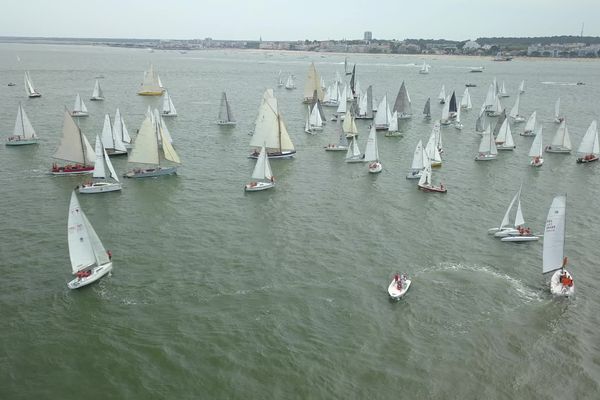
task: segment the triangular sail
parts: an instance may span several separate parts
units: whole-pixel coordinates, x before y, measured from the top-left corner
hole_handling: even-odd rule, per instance
[[[323,91],[320,84],[320,77],[313,62],[309,67],[307,78],[304,91],[304,99],[309,100],[313,98],[314,91],[317,91],[317,96],[319,100],[323,101]]]
[[[542,126],[540,126],[537,131],[528,154],[531,157],[541,157],[543,152],[543,130]]]
[[[29,95],[35,94],[36,92],[35,88],[34,90],[34,85],[31,79],[30,75],[28,71],[26,71],[25,74],[24,79],[24,83],[27,91]]]
[[[252,179],[263,180],[265,179],[270,180],[272,177],[272,173],[268,159],[268,155],[264,146],[262,146],[254,169],[252,175]]]
[[[129,155],[128,161],[131,163],[136,163],[157,165],[159,164],[158,141],[155,124],[154,124],[149,116],[146,116],[139,130],[136,140],[135,146]]]
[[[400,88],[395,101],[392,111],[397,112],[399,116],[408,116],[412,114],[412,111],[410,99],[404,81],[403,81]]]
[[[70,259],[73,273],[80,271],[94,265],[101,265],[106,264],[109,260],[106,251],[92,226],[81,208],[75,192],[72,192],[69,207],[68,225],[67,229],[68,235],[68,242]]]
[[[20,136],[25,139],[36,139],[37,136],[33,127],[30,122],[24,109],[20,103],[19,103],[17,115],[13,132],[13,136]]]
[[[53,156],[54,158],[78,163],[90,165],[94,163],[94,152],[86,137],[82,134],[80,130],[69,113],[65,110],[63,122],[63,135],[58,148]]]
[[[103,93],[99,83],[98,79],[96,79],[92,95],[92,99],[99,99],[103,98]]]
[[[418,185],[421,186],[430,186],[431,184],[431,174],[432,176],[431,162],[427,162],[425,166],[425,168],[419,180]]]
[[[565,236],[566,220],[566,195],[559,195],[554,198],[551,205],[547,216],[544,233],[543,250],[543,262],[542,273],[548,273],[560,269],[563,264]]]
[[[376,126],[383,126],[388,127],[391,119],[391,114],[387,102],[387,95],[385,95],[380,102],[375,117],[374,122]]]
[[[527,121],[524,130],[526,132],[532,132],[535,130],[536,124],[536,119],[537,113],[535,110],[530,116]]]
[[[165,89],[165,91],[163,99],[163,103],[162,110],[163,114],[177,114],[175,107],[169,94]]]
[[[522,211],[520,196],[519,199],[517,206],[517,211],[515,217],[514,226],[517,227],[524,226],[525,223]]]
[[[113,126],[113,136],[115,140],[115,144],[119,142],[123,143],[123,149],[125,149],[124,143],[131,143],[131,139],[129,135],[124,121],[121,116],[119,108],[117,108],[115,115]],[[120,150],[122,148],[116,148]]]
[[[555,107],[554,114],[556,119],[560,118],[559,117],[560,109],[560,99],[559,97],[555,103]]]
[[[414,151],[411,167],[412,170],[422,170],[424,166],[423,153],[423,147],[422,142],[420,139]]]
[[[350,111],[347,111],[342,125],[342,129],[345,134],[352,135],[356,135],[358,134],[358,130],[356,125],[355,120]]]
[[[515,203],[520,197],[521,189],[519,189],[519,190],[515,195],[511,201],[505,213],[501,223],[500,225],[500,229],[506,228],[510,226],[510,213],[512,208]]]
[[[428,117],[431,116],[430,105],[430,98],[428,98],[426,102],[423,110],[423,114]]]
[[[106,148],[113,149],[115,148],[115,141],[113,135],[113,130],[112,130],[110,118],[108,114],[105,114],[104,123],[102,133],[102,142]]]
[[[566,124],[566,120],[563,120],[559,126],[555,135],[552,141],[551,145],[555,147],[557,146],[566,149],[570,149],[572,148],[569,134],[568,129]]]
[[[397,132],[399,128],[398,123],[398,113],[397,111],[393,111],[395,112],[393,113],[388,126],[388,131],[391,132]]]
[[[104,151],[103,144],[99,136],[96,136],[95,147],[95,162],[93,174],[93,178],[106,178],[106,175],[104,161]]]
[[[88,112],[87,108],[80,95],[77,92],[76,96],[73,109],[73,112],[83,113],[87,113]]]
[[[347,97],[348,87],[344,86],[341,97],[340,97],[336,113],[340,114],[344,114],[346,113],[347,105]]]
[[[379,156],[377,140],[376,130],[374,125],[372,125],[370,131],[367,141],[365,152],[365,161],[369,162],[372,161],[379,161]]]
[[[145,71],[142,85],[138,93],[146,94],[144,93],[160,94],[164,91],[162,83],[158,75],[154,70],[151,63],[149,70]]]
[[[512,108],[510,112],[509,111],[509,116],[513,118],[513,119],[517,117],[519,114],[520,97],[520,93],[517,95],[515,103]]]
[[[446,100],[445,86],[443,85],[442,84],[441,90],[438,96],[438,98],[440,101],[441,102],[445,102]]]
[[[587,130],[579,146],[577,151],[578,155],[583,156],[593,154],[598,156],[599,150],[598,135],[597,124],[595,120],[593,120]]]

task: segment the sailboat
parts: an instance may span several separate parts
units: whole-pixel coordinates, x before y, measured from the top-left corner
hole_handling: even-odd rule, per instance
[[[102,133],[102,142],[105,147],[107,154],[111,156],[126,155],[127,153],[127,149],[121,139],[121,135],[115,135],[115,133],[111,126],[110,116],[106,113]]]
[[[236,123],[235,119],[233,115],[232,111],[225,92],[222,92],[218,117],[217,122],[218,125],[235,125]]]
[[[490,122],[486,113],[485,108],[485,104],[483,104],[480,110],[479,115],[476,121],[475,126],[475,131],[479,134],[483,134],[488,127],[490,126]]]
[[[59,166],[56,162],[52,164],[51,174],[56,175],[65,175],[88,174],[94,170],[94,151],[88,141],[74,121],[69,112],[65,110],[63,124],[63,129],[61,143],[52,158],[73,162],[76,164],[67,164],[63,166]]]
[[[448,98],[443,104],[441,117],[439,123],[442,125],[447,125],[451,124],[450,105],[450,98]]]
[[[411,165],[411,171],[407,174],[406,179],[418,179],[420,178],[425,167],[424,161],[428,158],[423,147],[421,139],[419,141],[416,147],[413,155],[413,159]]]
[[[353,136],[348,147],[345,159],[345,162],[350,163],[362,162],[366,162],[365,158],[365,154],[362,154],[359,149],[356,136]]]
[[[398,123],[399,117],[397,111],[394,111],[387,130],[385,134],[386,137],[398,137],[403,135],[403,133],[399,131],[399,121]]]
[[[348,63],[347,56],[344,60],[344,65],[345,75],[348,76],[352,74],[352,71],[349,71],[348,68]]]
[[[87,108],[84,103],[79,94],[80,93],[77,93],[74,104],[71,114],[74,117],[85,117],[89,116]]]
[[[459,130],[462,130],[463,126],[463,125],[460,119],[461,109],[461,107],[458,107],[454,122],[454,127]]]
[[[167,90],[165,90],[163,100],[162,113],[160,114],[164,117],[172,117],[177,116],[177,112],[173,103],[172,99]]]
[[[338,104],[336,111],[336,112],[332,118],[334,121],[338,119],[340,115],[346,114],[347,108],[347,94],[348,90],[349,90],[347,86],[344,86],[344,88],[339,99]]]
[[[355,119],[351,112],[348,110],[345,115],[342,125],[342,130],[347,138],[358,136],[358,130],[356,124]]]
[[[293,144],[290,138],[284,121],[281,114],[278,109],[278,104],[277,100],[272,94],[272,89],[267,89],[264,94],[262,103],[258,111],[254,133],[250,141],[250,145],[256,149],[251,153],[250,158],[258,158],[260,147],[264,145],[267,150],[269,158],[292,158],[296,152]]]
[[[460,108],[466,109],[468,110],[472,108],[472,104],[470,94],[468,88],[468,86],[465,90],[461,99],[460,106]]]
[[[30,72],[26,71],[24,77],[24,85],[27,91],[28,97],[30,98],[34,98],[41,97],[41,94],[35,89],[29,73]]]
[[[540,124],[536,133],[530,149],[528,155],[532,158],[530,162],[530,166],[538,167],[542,166],[544,161],[543,158],[543,128]]]
[[[574,294],[575,288],[571,274],[566,269],[567,259],[564,255],[566,223],[566,194],[555,196],[548,212],[545,228],[543,244],[543,257],[542,274],[546,274],[554,272],[550,279],[550,291],[553,295],[564,296],[570,296]]]
[[[359,112],[356,118],[359,119],[373,119],[374,117],[373,109],[372,105],[373,101],[372,89],[373,89],[371,84],[367,89],[365,94],[361,95],[359,98]]]
[[[506,90],[505,83],[504,81],[503,81],[499,91],[498,93],[498,97],[509,97],[509,96]]]
[[[371,127],[366,146],[365,151],[365,156],[364,161],[369,162],[368,169],[368,173],[378,173],[382,171],[382,165],[379,158],[379,154],[377,140],[377,136],[375,127],[372,124]]]
[[[432,185],[432,170],[430,162],[426,162],[425,168],[419,180],[417,187],[421,190],[425,192],[447,193],[447,188],[441,182],[439,186]]]
[[[135,146],[129,155],[128,162],[131,164],[136,164],[151,165],[147,168],[136,167],[124,174],[124,177],[131,178],[137,178],[154,177],[166,175],[176,174],[177,170],[177,166],[164,166],[164,159],[176,164],[182,163],[180,159],[172,145],[170,139],[161,125],[160,119],[146,116],[140,128],[136,139]],[[159,137],[162,144],[162,152],[159,146]]]
[[[441,154],[441,131],[439,123],[436,123],[433,128],[427,143],[425,147],[425,153],[427,157],[425,164],[429,163],[433,167],[441,167],[442,163]]]
[[[72,191],[69,207],[68,226],[67,230],[69,253],[72,270],[72,272],[76,277],[66,285],[71,289],[76,289],[92,283],[96,281],[111,271],[113,267],[110,254],[106,250],[90,222],[81,208],[75,192]]]
[[[515,103],[509,113],[509,115],[513,120],[514,123],[518,123],[526,121],[525,120],[525,118],[519,114],[520,96],[520,92],[517,96]]]
[[[523,136],[531,136],[535,135],[536,123],[537,113],[535,110],[530,116],[527,121],[523,133],[520,134]]]
[[[282,71],[280,70],[279,69],[278,80],[277,86],[279,87],[283,87],[284,85],[283,79],[282,76]]]
[[[500,115],[504,110],[504,108],[500,100],[500,96],[496,96],[494,102],[494,103],[487,111],[488,116],[492,117],[496,117]]]
[[[478,155],[475,157],[475,161],[482,161],[495,160],[497,157],[497,150],[494,138],[489,126],[488,126],[482,136],[480,144],[478,151]]]
[[[522,80],[519,86],[518,91],[521,94],[525,92],[525,80]]]
[[[535,241],[540,238],[532,234],[530,229],[524,227],[525,223],[522,211],[521,203],[520,199],[522,188],[520,188],[511,201],[498,228],[492,228],[488,229],[488,233],[493,235],[498,238],[503,238],[500,240],[507,242],[512,242]],[[510,224],[510,213],[516,201],[517,207],[513,225]]]
[[[412,118],[412,111],[410,98],[407,91],[404,80],[403,81],[398,92],[392,111],[398,113],[398,118],[403,119]]]
[[[323,123],[320,112],[319,113],[319,108],[317,104],[312,107],[312,111],[310,106],[307,106],[307,118],[305,126],[305,132],[310,134],[314,134],[318,131],[323,130]]]
[[[376,130],[387,130],[391,121],[392,117],[387,101],[387,94],[382,99],[377,109],[377,112],[374,119],[374,123]]]
[[[336,80],[333,84],[328,87],[325,91],[323,100],[322,105],[328,107],[336,107],[339,105],[340,95],[339,85]]]
[[[138,95],[147,96],[159,96],[163,94],[164,90],[162,83],[159,76],[154,70],[151,63],[149,70],[145,71],[144,78],[139,91],[137,93]]]
[[[430,65],[426,64],[426,62],[424,61],[419,71],[419,74],[429,74]]]
[[[598,161],[600,153],[600,149],[598,139],[598,135],[597,124],[595,120],[593,120],[587,130],[578,148],[577,153],[577,163],[587,163],[591,162]]]
[[[291,75],[288,75],[285,85],[285,88],[289,90],[297,89],[296,88],[296,86],[295,81],[293,75],[289,74]]]
[[[513,150],[516,146],[513,139],[508,118],[506,118],[502,124],[499,131],[498,135],[496,137],[495,142],[497,146],[497,150]]]
[[[566,123],[566,120],[563,119],[552,141],[551,145],[546,146],[545,151],[553,153],[570,153],[572,148],[572,147],[568,130]]]
[[[455,118],[457,111],[459,107],[457,104],[456,96],[455,91],[453,91],[449,99],[449,107],[448,109],[450,118]]]
[[[100,86],[98,79],[96,79],[92,95],[90,99],[92,101],[102,101],[105,99],[103,93],[103,92]]]
[[[307,78],[305,85],[303,99],[303,103],[309,103],[313,101],[313,95],[316,90],[317,93],[317,98],[322,101],[323,99],[323,91],[320,84],[320,77],[313,62],[309,67]]]
[[[442,85],[441,90],[438,96],[438,99],[440,104],[444,104],[446,102],[446,98],[445,87],[446,86]]]
[[[560,116],[560,99],[559,97],[555,103],[554,118],[554,122],[559,124],[563,122],[564,121],[564,117],[562,116]]]
[[[85,183],[79,186],[79,193],[85,194],[94,193],[102,193],[121,190],[121,184],[106,151],[103,146],[104,146],[99,136],[97,135],[95,145],[95,154],[96,158],[95,163],[95,167],[93,173],[93,180]],[[107,176],[106,169],[108,169],[108,176],[115,181],[107,181]]]
[[[325,151],[347,151],[348,147],[348,142],[346,134],[342,129],[337,135],[338,141],[337,143],[331,143],[325,146]],[[354,130],[356,130],[356,126],[353,119],[351,117],[344,120],[344,125],[351,120]],[[354,135],[350,136],[354,138]]]
[[[119,140],[119,141],[123,143],[126,149],[131,147],[132,141],[127,129],[125,122],[121,116],[119,108],[117,108],[115,115],[112,129],[112,133],[115,141]],[[108,154],[111,155],[111,151],[108,151]]]
[[[38,143],[38,138],[33,127],[30,122],[24,109],[20,102],[19,104],[15,124],[13,131],[13,135],[7,138],[6,146],[14,146],[36,144]]]
[[[496,102],[496,88],[495,83],[491,83],[488,89],[484,103],[486,113],[491,110],[494,106]]]
[[[256,180],[245,185],[244,190],[249,192],[266,190],[275,186],[274,179],[271,168],[269,162],[267,152],[264,145],[262,146],[252,174],[252,178]]]
[[[424,106],[423,112],[424,118],[428,120],[429,119],[431,118],[430,102],[430,98],[428,98]]]

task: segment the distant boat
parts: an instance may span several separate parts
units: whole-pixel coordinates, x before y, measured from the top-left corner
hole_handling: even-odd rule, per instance
[[[403,133],[399,131],[399,119],[398,112],[394,111],[387,130],[385,134],[386,137],[396,137],[403,136]]]
[[[335,135],[339,141],[336,143],[331,143],[325,146],[325,151],[347,151],[348,147],[348,142],[346,133],[343,130]],[[348,121],[352,121],[352,125],[353,123],[355,129],[356,127],[352,118],[344,119],[344,125]]]
[[[317,93],[317,98],[322,101],[323,99],[323,90],[320,84],[320,76],[316,69],[314,63],[311,63],[308,70],[307,79],[304,90],[303,101],[305,103],[310,103],[313,99],[313,95],[316,90]]]
[[[368,173],[378,173],[382,171],[382,165],[380,161],[379,153],[378,149],[376,129],[373,124],[371,126],[370,132],[367,140],[367,144],[365,150],[365,156],[364,161],[369,162],[368,167]]]
[[[439,95],[438,94],[438,99],[440,104],[444,104],[446,101],[446,96],[445,87],[446,86],[442,85]]]
[[[23,145],[38,144],[38,138],[33,127],[30,122],[24,109],[19,102],[15,124],[13,131],[13,135],[7,138],[6,146],[18,146]]]
[[[84,183],[78,187],[79,193],[85,194],[98,193],[102,193],[121,190],[121,184],[106,151],[102,142],[99,136],[97,136],[95,144],[95,154],[96,158],[95,163],[95,167],[93,173],[93,180]],[[112,181],[107,179],[107,176],[112,179]],[[108,169],[108,173],[107,175],[106,169]]]
[[[454,121],[454,127],[459,130],[462,130],[463,128],[463,124],[462,124],[460,115],[461,113],[461,107],[458,107]]]
[[[462,97],[461,98],[460,104],[460,108],[467,109],[467,110],[472,109],[472,104],[470,94],[468,88],[465,88],[465,90]]]
[[[373,89],[371,84],[367,89],[365,94],[359,95],[359,112],[356,118],[359,119],[374,119],[373,106],[372,108],[373,98],[372,91]]]
[[[217,122],[218,125],[230,125],[228,126],[236,125],[236,121],[231,110],[230,104],[229,104],[226,93],[222,92],[218,117]]]
[[[361,153],[357,141],[357,137],[353,136],[348,147],[345,159],[345,162],[349,163],[366,162],[365,158],[365,154]]]
[[[503,55],[501,52],[498,52],[494,58],[493,57],[493,61],[510,61],[513,59],[512,57]]]
[[[430,65],[426,64],[426,62],[423,62],[423,63],[420,70],[419,69],[419,74],[429,74]]]
[[[480,67],[470,67],[470,71],[468,72],[475,73],[480,73],[484,71],[484,67],[482,66],[478,66]]]
[[[345,115],[344,118],[342,125],[342,130],[346,137],[348,138],[356,136],[358,136],[358,129],[356,125],[355,119],[351,112],[348,110]]]
[[[420,178],[417,187],[421,190],[425,192],[446,193],[447,189],[441,182],[439,186],[432,185],[432,172],[431,163],[427,162],[424,170]]]
[[[424,118],[428,120],[429,119],[431,118],[430,99],[429,96],[424,106],[423,112]]]
[[[90,284],[96,281],[111,271],[113,267],[111,257],[104,247],[100,239],[85,214],[81,208],[75,192],[72,191],[69,207],[68,226],[67,232],[68,234],[68,245],[72,272],[76,277],[66,285],[71,289],[76,289]]]
[[[537,125],[536,123],[537,113],[535,110],[530,116],[527,121],[523,133],[521,133],[521,136],[534,136],[535,134],[535,130]]]
[[[153,66],[151,63],[149,70],[145,71],[144,78],[139,91],[137,93],[138,95],[147,96],[159,96],[163,94],[164,90],[160,78],[153,68]]]
[[[465,86],[465,87],[469,88],[467,87],[477,87],[477,85],[472,83],[466,83]]]
[[[522,94],[525,92],[525,80],[522,80],[519,86],[518,91],[521,95]]]
[[[266,190],[275,186],[274,179],[271,168],[269,162],[267,152],[264,146],[262,146],[252,174],[252,178],[256,180],[245,185],[244,190],[249,192]]]
[[[101,101],[105,100],[102,89],[101,88],[98,79],[96,79],[92,95],[90,99],[92,101]]]
[[[71,113],[71,116],[76,117],[85,117],[89,116],[89,114],[87,108],[80,95],[77,93],[74,104],[73,109]]]
[[[401,274],[403,275],[396,274],[394,278],[388,287],[388,293],[391,299],[398,300],[402,298],[408,291],[412,281],[408,277],[406,274]]]
[[[509,120],[505,118],[501,126],[498,134],[495,140],[497,146],[497,150],[514,150],[516,146],[513,139],[512,134],[510,127]]]
[[[542,274],[546,274],[554,272],[550,279],[550,291],[553,295],[562,296],[570,296],[574,294],[575,288],[572,277],[566,269],[567,259],[564,255],[566,223],[566,194],[555,196],[549,209],[545,226],[543,245],[543,251]]]
[[[548,145],[545,149],[546,152],[557,153],[570,153],[572,149],[569,132],[566,124],[566,120],[563,120],[558,128],[556,133],[553,138],[551,145]]]
[[[160,114],[164,117],[173,117],[177,116],[177,112],[172,100],[172,99],[167,90],[165,90],[163,98],[162,113]]]
[[[528,154],[531,158],[530,165],[534,167],[541,167],[544,161],[543,158],[543,128],[541,124],[536,131],[535,136]]]
[[[486,111],[488,116],[492,117],[496,117],[500,115],[504,111],[504,107],[501,102],[499,96],[496,96],[493,105]]]
[[[352,71],[349,71],[348,68],[348,61],[347,56],[344,60],[344,65],[345,75],[352,75]]]
[[[288,75],[288,77],[285,84],[285,88],[289,90],[296,89],[296,86],[295,81],[293,75]]]
[[[377,109],[377,112],[374,118],[374,125],[377,130],[388,130],[390,122],[392,118],[392,115],[388,106],[387,95],[385,95],[382,99]]]
[[[332,107],[337,107],[339,104],[340,96],[341,96],[338,82],[336,81],[325,90],[324,94],[323,103],[322,101],[323,106]]]
[[[513,120],[514,123],[520,123],[525,121],[525,119],[523,116],[519,115],[520,97],[520,93],[518,93],[516,99],[515,103],[509,113],[509,115]]]
[[[28,71],[26,71],[24,77],[24,85],[27,91],[29,99],[30,98],[34,98],[41,97],[41,95],[35,88]]]
[[[12,82],[9,82],[8,85],[10,87],[16,86],[16,84]]]
[[[531,229],[525,227],[525,221],[523,215],[520,198],[521,194],[521,187],[515,196],[514,196],[505,213],[499,228],[493,228],[487,231],[489,233],[493,233],[496,238],[501,238],[501,241],[508,242],[516,242],[537,241],[539,237],[531,233]],[[517,207],[513,225],[510,224],[510,212],[516,201]]]
[[[278,74],[278,79],[277,86],[279,87],[283,87],[284,85],[282,74],[282,73],[281,69]]]
[[[413,159],[411,165],[411,171],[407,174],[406,179],[418,179],[420,178],[425,167],[424,163],[427,156],[423,147],[421,139],[419,141],[416,147],[413,155]]]
[[[564,121],[564,117],[562,116],[560,116],[560,99],[559,97],[555,103],[554,116],[554,122],[559,124],[563,122]]]
[[[150,166],[145,168],[137,167],[123,175],[128,178],[137,178],[154,177],[166,175],[176,174],[177,170],[177,166],[165,166],[164,160],[169,161],[174,164],[180,164],[181,161],[171,143],[170,137],[166,133],[161,127],[159,117],[154,117],[146,116],[140,128],[136,139],[135,146],[129,155],[128,163],[133,164],[140,164]],[[159,137],[162,144],[162,150],[159,146]]]
[[[318,104],[314,104],[311,110],[311,106],[307,106],[308,113],[307,117],[307,121],[305,129],[305,133],[314,134],[318,131],[321,131],[323,128],[323,120],[319,110]]]
[[[398,112],[398,119],[406,119],[412,117],[412,112],[411,101],[407,90],[404,81],[403,81],[398,92],[394,105],[391,111],[394,112]]]
[[[102,138],[101,143],[103,144],[104,148],[109,156],[127,155],[127,149],[125,144],[122,140],[122,132],[120,135],[111,125],[110,117],[107,113],[105,116],[103,128],[102,133]]]
[[[51,174],[56,175],[66,175],[89,174],[93,172],[94,168],[95,153],[90,144],[77,125],[69,112],[65,110],[64,115],[62,136],[60,144],[53,156],[53,158],[72,162],[76,164],[69,163],[61,167],[56,163],[52,164]]]
[[[443,152],[441,130],[440,123],[435,123],[430,134],[428,141],[425,147],[426,160],[425,165],[429,164],[433,167],[441,167],[442,163],[441,153]]]
[[[250,154],[249,158],[258,158],[260,147],[265,146],[269,159],[280,158],[282,159],[294,157],[296,151],[288,133],[284,120],[278,108],[278,104],[277,100],[273,95],[272,89],[267,89],[263,95],[263,99],[258,111],[258,114],[255,125],[254,133],[250,141],[250,145],[256,149]]]
[[[505,83],[504,81],[503,81],[500,87],[498,94],[499,97],[509,97],[509,95],[506,90]]]
[[[497,150],[494,138],[491,131],[489,125],[484,133],[483,133],[478,151],[478,154],[475,158],[476,161],[482,161],[495,160],[497,157]]]
[[[598,139],[598,135],[597,124],[595,120],[593,120],[587,130],[578,148],[577,153],[577,163],[587,163],[591,162],[598,161],[600,153],[600,149]]]
[[[444,102],[443,104],[441,117],[439,123],[442,125],[448,125],[451,123],[450,106],[450,97],[448,97]]]

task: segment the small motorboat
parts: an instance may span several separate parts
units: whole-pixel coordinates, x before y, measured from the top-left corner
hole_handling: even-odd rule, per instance
[[[388,287],[388,293],[391,299],[398,300],[404,296],[409,289],[411,282],[407,274],[396,274]]]
[[[475,87],[478,85],[471,83],[466,83],[465,86],[468,87]]]
[[[9,87],[16,86],[16,84],[12,82],[9,82],[8,85]]]

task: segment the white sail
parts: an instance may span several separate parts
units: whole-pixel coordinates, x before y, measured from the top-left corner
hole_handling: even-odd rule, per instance
[[[347,111],[343,122],[342,127],[343,132],[347,134],[348,135],[353,135],[353,136],[358,134],[358,130],[356,125],[355,120],[350,111]]]
[[[121,116],[119,108],[118,107],[115,114],[112,131],[115,139],[115,143],[119,142],[123,143],[123,147],[118,147],[115,149],[121,150],[121,149],[125,150],[124,143],[131,143],[131,139],[129,135],[124,121]]]
[[[177,112],[174,105],[171,97],[168,92],[168,91],[165,90],[163,100],[162,112],[163,114],[172,115],[177,115]]]
[[[537,113],[535,110],[530,116],[527,121],[524,130],[524,132],[532,132],[535,130],[536,124],[536,119]]]
[[[578,155],[583,156],[592,154],[597,155],[600,153],[598,139],[598,133],[596,120],[593,120],[587,130],[579,146],[577,151]]]
[[[517,206],[517,211],[515,216],[514,225],[515,228],[526,225],[525,224],[524,218],[523,216],[520,198],[520,195],[519,198]]]
[[[73,273],[87,268],[95,264],[100,265],[106,264],[109,260],[106,251],[92,226],[81,208],[75,192],[72,192],[69,206],[68,227],[68,242],[70,259]]]
[[[570,150],[572,147],[568,130],[566,123],[566,120],[563,120],[559,126],[555,135],[551,143],[551,147],[560,147]]]
[[[374,161],[379,161],[379,156],[377,140],[376,130],[374,125],[372,125],[370,131],[367,141],[365,152],[365,161],[369,162]]]
[[[399,117],[403,118],[404,117],[410,117],[412,114],[412,110],[410,98],[407,91],[404,80],[400,88],[395,101],[392,111],[397,112]]]
[[[158,75],[154,70],[151,64],[149,70],[145,71],[143,81],[140,89],[137,94],[149,94],[153,95],[155,94],[159,95],[163,93],[164,89],[161,81]]]
[[[436,163],[440,163],[442,162],[440,153],[438,148],[436,144],[436,136],[434,132],[431,132],[429,139],[425,148],[425,151],[428,159],[431,163],[435,162]]]
[[[468,88],[465,88],[465,90],[461,99],[460,106],[460,108],[469,109],[473,108],[472,107],[471,99],[470,96]]]
[[[508,119],[505,119],[501,126],[498,134],[496,138],[496,143],[502,144],[502,147],[514,147],[514,142]]]
[[[219,112],[218,121],[223,122],[235,122],[234,116],[233,115],[228,101],[227,98],[226,92],[222,92],[222,93]]]
[[[76,96],[73,109],[73,113],[86,113],[88,112],[87,108],[80,95],[77,92]]]
[[[537,131],[528,154],[531,157],[541,157],[543,153],[543,130],[542,126],[540,126]]]
[[[104,123],[102,133],[102,142],[106,148],[112,149],[115,148],[115,141],[113,137],[113,130],[112,130],[110,118],[108,114],[105,114]],[[124,151],[124,147],[123,145],[123,149]]]
[[[336,112],[338,114],[344,114],[346,113],[347,101],[346,102],[348,91],[348,87],[344,85],[344,88],[340,97],[338,106]]]
[[[166,125],[163,119],[162,124],[160,131],[162,147],[164,158],[175,163],[182,163],[178,155],[172,145],[172,140],[166,128]]]
[[[420,139],[415,149],[411,166],[411,169],[414,170],[418,171],[422,170],[424,166],[424,162],[423,155],[424,154],[422,142]]]
[[[431,162],[427,162],[425,166],[425,168],[418,182],[419,187],[420,186],[429,186],[432,184],[431,181],[432,172],[431,167]]]
[[[377,112],[374,119],[374,123],[376,127],[388,128],[391,118],[391,114],[387,102],[387,94],[382,99],[377,109]]]
[[[265,179],[270,180],[272,177],[272,173],[268,159],[268,155],[264,146],[262,146],[260,152],[258,159],[257,159],[255,167],[252,174],[252,179],[263,180]]]
[[[31,79],[30,75],[28,71],[25,72],[24,81],[25,87],[28,93],[28,95],[32,95],[37,93],[35,89],[34,90],[34,85]]]
[[[398,132],[399,127],[398,126],[398,113],[399,112],[395,111],[394,112],[389,123],[388,130],[390,132]]]
[[[497,149],[494,138],[489,126],[488,126],[482,136],[479,148],[479,153],[493,155],[497,155]]]
[[[561,268],[563,263],[564,251],[566,220],[566,195],[559,195],[554,198],[548,212],[544,233],[543,248],[543,264],[542,273],[547,273]]]
[[[102,99],[104,98],[102,90],[99,83],[98,79],[96,79],[93,91],[91,98],[97,100]]]
[[[445,102],[446,100],[445,86],[443,85],[442,84],[441,90],[438,96],[438,100],[441,102]]]
[[[24,139],[37,139],[37,136],[33,127],[30,122],[24,109],[20,103],[19,103],[17,115],[13,132],[13,135],[22,137]]]
[[[455,117],[455,124],[460,124],[461,120],[461,111],[462,107],[458,107],[457,110]]]
[[[146,116],[140,128],[136,139],[135,146],[129,155],[128,163],[136,163],[157,165],[159,164],[158,141],[155,124],[154,125],[150,117]]]
[[[494,84],[490,84],[488,88],[488,92],[487,92],[484,104],[485,104],[485,109],[487,110],[494,106],[496,99],[496,92]]]
[[[115,170],[105,149],[103,149],[104,162],[105,162],[108,168],[111,179],[112,178],[117,182],[119,182],[118,176]]]
[[[525,80],[522,80],[519,86],[519,93],[524,93],[525,91]]]
[[[510,213],[516,201],[519,200],[519,204],[520,204],[520,200],[521,189],[519,189],[519,190],[515,195],[511,201],[505,213],[501,223],[500,225],[500,229],[502,229],[507,228],[511,226],[510,221]],[[516,224],[515,222],[515,226],[517,226]]]
[[[561,117],[559,116],[560,110],[560,99],[559,97],[555,103],[555,108],[554,113],[555,119],[559,119]]]
[[[94,164],[94,151],[91,146],[86,137],[82,134],[80,130],[69,113],[65,110],[63,122],[63,133],[60,144],[53,156],[53,158],[89,165]]]
[[[361,153],[357,142],[356,137],[352,137],[350,145],[348,147],[346,155],[346,159],[354,158],[361,155]]]
[[[516,100],[514,105],[508,115],[514,119],[519,115],[520,95],[521,94],[517,94]]]
[[[319,111],[319,108],[317,103],[315,103],[310,113],[309,120],[311,128],[322,128],[323,122],[322,117]]]
[[[106,174],[104,162],[104,151],[103,144],[99,136],[96,136],[95,147],[95,162],[93,174],[93,178],[106,178]]]
[[[313,62],[310,64],[304,91],[304,97],[305,101],[311,100],[315,91],[317,92],[317,97],[321,102],[323,99],[323,91],[320,84],[320,77]]]
[[[442,112],[440,121],[443,123],[445,123],[449,121],[450,117],[450,109],[449,111],[450,103],[450,97],[448,96],[445,101],[444,105],[442,108]]]

